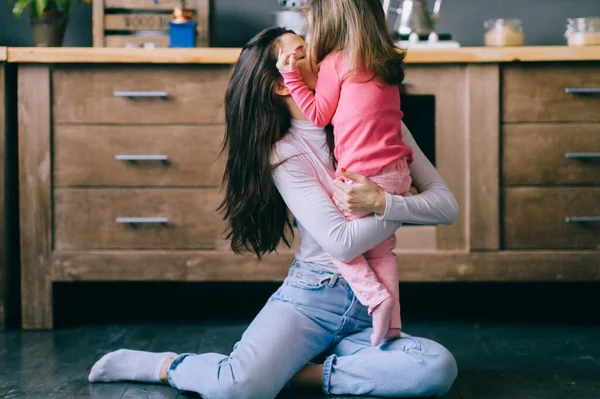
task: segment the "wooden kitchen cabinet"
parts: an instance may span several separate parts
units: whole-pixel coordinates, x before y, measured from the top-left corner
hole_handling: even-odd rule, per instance
[[[600,63],[582,63],[552,63],[521,65],[508,65],[503,68],[503,157],[502,167],[503,179],[503,240],[505,249],[514,250],[530,249],[600,251]],[[600,258],[595,263],[600,268]]]
[[[120,280],[281,280],[285,275],[285,269],[292,259],[292,251],[283,247],[280,256],[268,256],[260,263],[249,255],[235,256],[223,238],[225,225],[217,209],[222,199],[220,188],[224,163],[218,157],[224,131],[224,95],[230,72],[229,65],[58,65],[20,65],[19,72],[19,113],[21,216],[23,327],[32,329],[52,327],[52,283],[58,281],[89,280],[115,281]]]
[[[293,257],[293,250],[284,248],[258,262],[250,255],[234,255],[222,235],[225,226],[216,210],[222,198],[219,188],[224,164],[217,157],[224,132],[223,98],[229,75],[229,66],[201,65],[41,65],[20,65],[19,72],[19,116],[21,193],[23,322],[24,328],[52,328],[52,284],[57,281],[132,280],[282,280]],[[490,140],[498,141],[498,87],[498,65],[419,65],[408,67],[406,94],[435,96],[435,142],[436,164],[456,197],[462,212],[454,226],[413,226],[398,230],[398,250],[401,278],[413,280],[443,280],[456,278],[448,268],[457,258],[466,260],[471,247],[498,249],[498,197],[497,168],[498,144],[490,146]],[[489,190],[483,195],[472,195],[468,183],[476,179]],[[475,224],[468,211],[468,197],[479,206]],[[473,152],[471,141],[477,146],[486,141],[486,155]],[[481,86],[482,79],[489,91],[484,97],[470,85]],[[487,235],[470,234],[475,227],[490,231]],[[476,169],[471,167],[470,156],[481,157]],[[492,127],[479,137],[471,136],[486,126]],[[438,270],[429,267],[441,262],[446,266]]]
[[[407,95],[431,95],[435,97],[435,165],[456,197],[460,210],[459,217],[452,226],[423,227],[419,226],[400,228],[397,233],[400,248],[410,251],[418,244],[420,249],[432,251],[445,251],[494,250],[499,248],[498,199],[499,113],[499,65],[458,64],[454,65],[407,65],[404,90]],[[414,243],[410,240],[411,236],[417,236],[420,243]],[[419,131],[413,131],[413,135],[418,139]],[[423,247],[423,243],[429,243],[429,247]],[[410,243],[404,247],[403,242]]]
[[[193,50],[188,63],[183,62],[187,50],[126,52],[62,49],[55,54],[45,50],[17,49],[12,56],[18,64],[18,76],[21,273],[23,327],[29,329],[52,328],[52,287],[55,282],[90,281],[280,281],[284,279],[299,241],[297,235],[291,250],[283,247],[259,262],[251,254],[233,255],[222,233],[225,226],[216,210],[222,197],[219,190],[224,160],[216,160],[224,131],[223,100],[231,66],[237,56],[221,49]],[[579,281],[600,280],[599,223],[566,223],[564,217],[600,216],[599,167],[595,157],[582,158],[581,153],[598,153],[600,95],[565,92],[564,88],[597,88],[600,62],[514,62],[513,54],[498,60],[499,49],[460,50],[453,62],[446,51],[427,58],[424,51],[408,61],[403,94],[434,97],[435,165],[456,197],[461,214],[453,226],[406,226],[398,230],[398,268],[400,281]],[[488,51],[491,60],[476,60]],[[419,143],[419,129],[411,131]],[[530,57],[530,52],[524,50],[520,57]]]

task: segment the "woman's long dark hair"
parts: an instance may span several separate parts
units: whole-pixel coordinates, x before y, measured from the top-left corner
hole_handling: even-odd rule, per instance
[[[223,180],[225,197],[219,208],[228,224],[226,236],[231,242],[231,248],[236,253],[247,250],[256,254],[258,258],[275,250],[281,241],[290,246],[288,238],[293,236],[291,219],[286,206],[273,181],[272,170],[279,165],[270,165],[270,155],[275,145],[289,130],[291,123],[291,115],[284,98],[275,93],[276,86],[282,82],[282,77],[276,67],[276,48],[279,38],[285,34],[294,32],[280,28],[269,28],[258,34],[244,46],[230,80],[225,100],[226,122],[226,132],[220,156],[227,155],[227,160]],[[326,131],[328,151],[333,155],[333,131],[330,126]]]
[[[225,197],[219,208],[228,224],[226,235],[231,241],[231,248],[236,254],[246,249],[256,254],[259,259],[266,253],[274,251],[282,239],[287,246],[290,246],[286,233],[292,233],[292,224],[285,204],[273,182],[270,155],[275,145],[289,130],[291,123],[291,115],[284,98],[275,93],[275,89],[282,79],[276,65],[276,47],[278,39],[285,34],[294,32],[281,28],[271,28],[261,32],[248,42],[243,48],[230,80],[225,99],[226,125],[226,132],[221,152],[227,159],[223,182]]]

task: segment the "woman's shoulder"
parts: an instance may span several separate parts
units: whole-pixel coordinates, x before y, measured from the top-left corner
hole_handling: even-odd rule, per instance
[[[270,160],[271,165],[278,168],[280,167],[295,176],[316,176],[317,172],[316,170],[318,162],[318,156],[310,146],[300,138],[294,134],[290,133],[276,143],[271,153]]]
[[[278,164],[286,160],[300,155],[306,152],[302,150],[300,143],[292,133],[288,133],[274,145],[271,153],[270,160],[271,164],[274,165]]]

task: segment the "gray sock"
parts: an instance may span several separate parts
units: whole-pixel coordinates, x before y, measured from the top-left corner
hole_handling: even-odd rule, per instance
[[[106,354],[94,364],[89,375],[89,382],[133,381],[153,383],[160,383],[160,370],[163,363],[167,358],[176,357],[176,353],[169,352],[159,353],[122,349]]]

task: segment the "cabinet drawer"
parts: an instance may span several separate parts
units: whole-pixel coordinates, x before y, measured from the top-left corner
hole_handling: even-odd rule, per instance
[[[504,244],[507,249],[600,249],[600,188],[527,188],[510,188],[505,190],[504,207]],[[566,217],[595,217],[597,221],[566,223]]]
[[[54,194],[54,203],[55,249],[64,249],[212,249],[223,246],[221,236],[225,226],[217,210],[222,197],[219,190],[214,189],[55,189]],[[116,218],[146,218],[138,221],[143,223],[128,223]],[[153,223],[147,217],[155,219]]]
[[[528,124],[526,125],[505,125],[503,135],[503,173],[504,183],[508,185],[573,185],[600,184],[600,124]]]
[[[229,66],[146,66],[120,65],[118,66],[84,66],[57,68],[53,74],[54,122],[59,123],[121,123],[174,124],[178,123],[201,124],[224,123],[224,95],[229,79]]]
[[[224,126],[82,126],[63,125],[55,127],[54,142],[54,177],[56,186],[189,186],[220,187],[223,171],[223,159],[217,159],[224,132]]]
[[[600,121],[600,63],[578,63],[574,64],[522,64],[508,65],[503,68],[503,120],[509,122],[563,121],[582,122]],[[586,94],[580,94],[566,93],[566,89],[586,89],[590,91]]]

